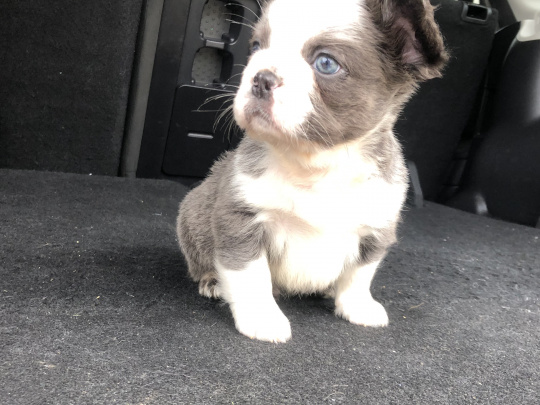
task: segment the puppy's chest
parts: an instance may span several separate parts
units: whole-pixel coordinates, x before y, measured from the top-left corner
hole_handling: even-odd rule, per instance
[[[327,229],[323,232],[307,226],[293,218],[284,216],[278,213],[270,213],[266,219],[266,224],[269,263],[273,281],[277,285],[286,291],[294,293],[307,293],[323,291],[333,284],[347,264],[353,262],[358,255],[360,235],[353,231],[345,232],[339,228]]]
[[[265,224],[270,245],[272,261],[270,265],[274,282],[287,291],[305,293],[325,290],[338,278],[346,264],[354,261],[358,255],[360,238],[369,233],[372,226],[381,221],[374,202],[384,197],[376,192],[374,187],[366,178],[348,180],[330,177],[309,186],[294,184],[271,174],[255,179],[246,177],[240,183],[245,202],[257,208],[259,212],[257,219]],[[392,215],[387,212],[382,215],[387,221]]]
[[[355,177],[349,176],[329,175],[315,182],[295,183],[283,177],[272,173],[268,173],[256,179],[240,175],[238,181],[240,194],[245,202],[259,211],[261,219],[270,219],[278,224],[284,229],[293,232],[310,228],[322,234],[344,234],[361,232],[363,228],[370,227],[378,228],[383,227],[394,218],[399,208],[399,203],[395,204],[397,194],[390,185],[378,178],[371,178],[368,174],[360,173]]]

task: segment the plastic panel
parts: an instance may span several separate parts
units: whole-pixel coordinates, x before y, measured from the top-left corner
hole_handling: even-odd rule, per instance
[[[153,88],[145,128],[137,175],[141,177],[163,177],[178,176],[199,177],[204,176],[215,158],[238,142],[238,131],[221,125],[214,126],[215,117],[229,105],[222,102],[208,102],[210,97],[227,93],[232,95],[240,81],[243,68],[247,62],[251,32],[250,26],[260,11],[257,0],[246,0],[224,1],[220,0],[193,1],[189,5],[189,12],[184,15],[185,28],[181,33],[170,16],[165,11],[154,71]],[[166,5],[172,9],[179,19],[178,5],[171,0],[166,0]],[[192,134],[201,134],[206,136],[193,138]]]

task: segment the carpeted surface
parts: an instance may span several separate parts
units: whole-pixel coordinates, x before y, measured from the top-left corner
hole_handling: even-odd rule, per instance
[[[249,340],[236,332],[227,307],[197,296],[195,284],[188,280],[175,240],[174,223],[178,203],[186,189],[175,183],[153,180],[131,180],[93,176],[0,170],[0,397],[5,404],[108,404],[297,403],[426,404],[534,404],[540,391],[540,300],[540,231],[479,217],[429,203],[425,209],[408,211],[400,233],[401,240],[388,257],[373,286],[373,293],[388,309],[391,325],[384,329],[365,329],[333,317],[331,302],[315,297],[281,299],[279,304],[291,321],[294,339],[288,344],[274,345]]]

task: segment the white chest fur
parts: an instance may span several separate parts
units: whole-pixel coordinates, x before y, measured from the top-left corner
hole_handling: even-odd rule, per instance
[[[273,217],[266,223],[270,230],[272,251],[270,256],[278,260],[269,263],[273,281],[278,287],[292,293],[307,293],[323,291],[331,285],[338,278],[347,262],[352,262],[358,253],[359,235],[352,232],[343,233],[339,232],[325,232],[307,231],[300,226],[291,226],[290,222]]]
[[[262,176],[255,178],[239,173],[235,176],[236,188],[244,201],[260,210],[257,220],[264,222],[269,232],[274,257],[279,257],[278,263],[270,263],[274,282],[290,292],[310,292],[324,290],[336,280],[346,263],[352,261],[358,254],[360,238],[369,233],[371,228],[384,228],[396,220],[402,201],[403,187],[389,184],[376,175],[376,166],[362,159],[361,155],[344,148],[320,158],[318,164],[331,163],[315,170],[308,176],[286,170],[277,159],[269,159],[268,169]]]

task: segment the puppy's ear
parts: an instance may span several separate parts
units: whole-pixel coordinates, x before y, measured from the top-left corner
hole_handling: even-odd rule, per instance
[[[383,34],[384,47],[394,61],[408,71],[419,81],[441,76],[441,72],[448,58],[440,31],[434,19],[434,9],[428,0],[368,0],[367,2],[376,24]]]

